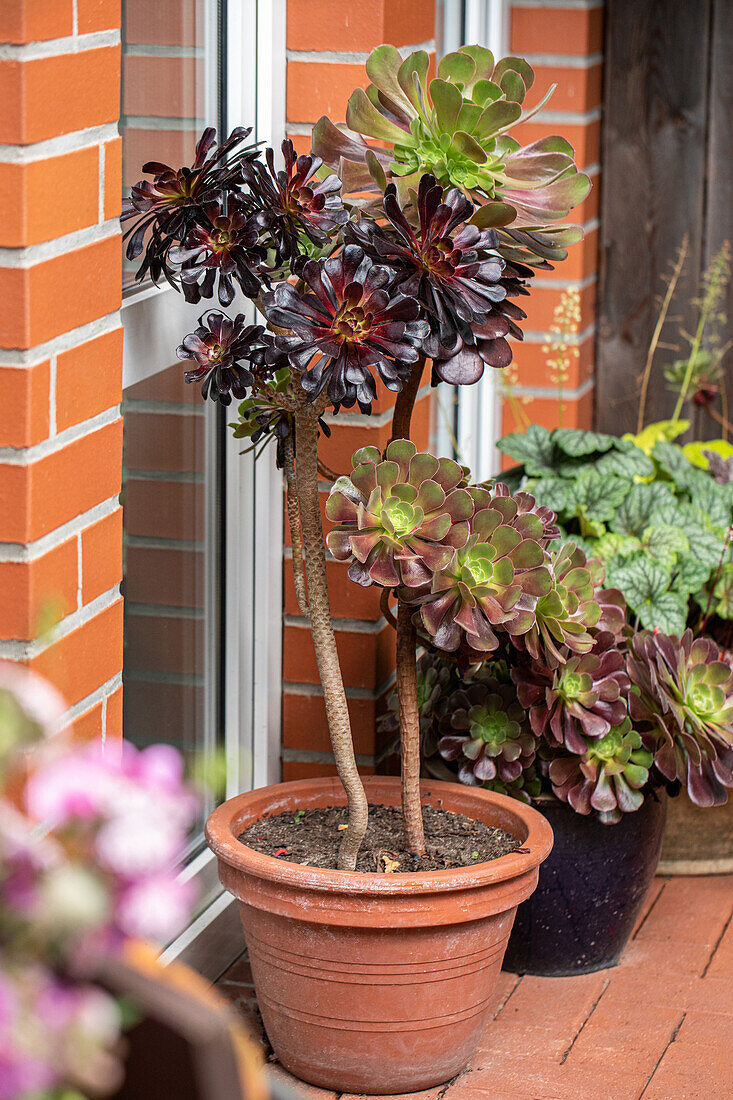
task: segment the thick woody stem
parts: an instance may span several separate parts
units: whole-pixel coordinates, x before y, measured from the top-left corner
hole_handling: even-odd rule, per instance
[[[416,651],[416,632],[412,620],[412,610],[405,604],[399,601],[397,615],[396,658],[396,678],[398,693],[400,725],[402,810],[407,850],[419,855],[425,854],[425,842],[420,793],[420,734],[417,692]]]
[[[411,419],[425,364],[425,358],[421,357],[413,367],[409,377],[398,394],[395,403],[392,424],[391,440],[403,438],[409,439]]]
[[[300,408],[295,415],[296,483],[304,547],[310,623],[319,674],[323,690],[330,736],[338,774],[347,794],[349,815],[348,828],[344,831],[338,858],[339,870],[354,870],[358,853],[367,827],[368,813],[366,796],[356,765],[349,715],[332,624],[327,585],[325,555],[318,486],[317,440],[318,434],[317,411],[308,406]]]
[[[425,852],[425,844],[420,795],[420,731],[417,693],[416,636],[411,609],[398,600],[396,647],[396,676],[399,704],[401,755],[401,793],[404,824],[408,850],[420,855]],[[411,418],[426,360],[422,357],[414,366],[409,377],[396,399],[392,423],[391,439],[410,438]]]
[[[297,496],[295,471],[294,450],[292,436],[288,436],[283,440],[282,448],[285,461],[284,466],[286,481],[286,501],[288,521],[291,537],[293,575],[296,596],[299,608],[303,616],[307,619],[309,615],[303,557],[303,541],[299,506]]]

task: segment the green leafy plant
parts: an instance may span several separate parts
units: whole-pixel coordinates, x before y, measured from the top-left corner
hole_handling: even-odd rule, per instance
[[[574,429],[549,430],[533,424],[525,434],[506,435],[498,444],[500,450],[522,464],[510,473],[509,482],[527,489],[542,503],[556,510],[562,534],[576,539],[587,555],[603,562],[607,583],[623,593],[630,612],[630,624],[680,635],[688,624],[698,624],[706,613],[709,594],[713,592],[714,614],[729,618],[727,596],[730,571],[728,530],[733,522],[733,492],[730,485],[718,482],[710,469],[702,469],[690,460],[682,447],[670,440],[676,428],[651,425],[639,437],[619,437]]]

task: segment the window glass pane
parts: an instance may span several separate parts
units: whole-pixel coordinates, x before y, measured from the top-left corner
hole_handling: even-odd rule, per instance
[[[123,0],[122,116],[120,125],[123,138],[123,195],[129,194],[129,188],[141,178],[141,166],[150,159],[177,167],[191,162],[197,138],[207,124],[216,124],[217,78],[217,22],[219,5],[213,0]],[[134,283],[134,265],[124,261],[123,284],[128,287]]]
[[[206,575],[218,576],[219,538],[207,518],[212,499],[217,497],[216,410],[203,404],[198,387],[185,386],[181,363],[126,388],[123,400],[124,432],[123,485],[125,611],[123,685],[125,735],[138,746],[165,741],[179,748],[189,758],[214,749],[218,738],[216,655],[218,648],[216,598],[209,594]]]
[[[205,407],[199,387],[184,384],[184,365],[175,359],[175,345],[196,326],[197,308],[187,307],[173,290],[160,288],[154,300],[146,295],[126,294],[123,315],[127,348],[135,348],[135,361],[128,364],[123,398],[124,438],[123,485],[125,631],[124,635],[123,697],[125,736],[139,747],[163,741],[178,747],[190,761],[211,758],[222,742],[220,669],[221,665],[219,580],[222,574],[221,451],[224,419],[209,401]],[[142,178],[142,164],[150,159],[177,167],[192,162],[196,140],[206,125],[219,126],[221,0],[123,0],[123,190]],[[201,828],[210,806],[203,805],[193,847],[202,842]],[[131,288],[136,265],[125,262],[124,283]],[[180,325],[160,323],[173,312],[180,315]]]

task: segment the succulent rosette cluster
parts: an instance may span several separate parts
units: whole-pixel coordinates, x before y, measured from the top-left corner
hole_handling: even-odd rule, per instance
[[[435,572],[428,588],[402,596],[417,607],[421,627],[434,647],[452,652],[464,648],[480,656],[496,650],[499,644],[497,631],[518,637],[531,628],[538,599],[549,590],[550,578],[542,546],[543,526],[541,519],[531,512],[521,513],[513,497],[496,494],[475,486],[470,492],[474,507],[468,538],[441,570]]]
[[[507,132],[542,108],[550,93],[528,112],[521,105],[535,78],[531,67],[523,59],[508,57],[496,63],[490,51],[480,46],[465,46],[441,59],[435,79],[428,79],[429,57],[420,50],[403,59],[395,47],[383,44],[372,52],[366,66],[371,85],[355,91],[348,102],[345,133],[324,116],[313,130],[314,151],[338,171],[348,193],[384,187],[386,179],[394,180],[404,198],[427,171],[445,186],[456,186],[485,207],[482,225],[501,229],[502,249],[507,258],[536,264],[565,257],[565,246],[581,236],[578,227],[554,225],[589,193],[589,178],[576,170],[571,146],[561,137],[545,137],[523,148]]]
[[[263,309],[270,322],[289,331],[276,337],[277,348],[286,354],[310,401],[314,401],[324,390],[337,410],[342,405],[349,408],[357,403],[362,411],[368,412],[377,393],[375,372],[389,390],[399,391],[419,357],[418,349],[428,330],[427,322],[420,319],[420,307],[415,299],[394,290],[394,276],[390,269],[373,263],[357,245],[347,245],[341,252],[324,260],[307,260],[300,271],[307,290],[299,291],[285,281],[263,298]]]
[[[458,777],[461,782],[476,785],[498,778],[504,785],[517,781],[535,760],[536,739],[527,721],[526,713],[518,701],[513,686],[488,677],[471,683],[450,696],[447,702],[447,712],[440,722],[441,739],[438,746],[441,756],[448,761],[461,760]]]
[[[393,440],[386,449],[383,456],[375,447],[362,448],[353,455],[351,475],[339,478],[333,485],[326,506],[326,516],[335,526],[328,532],[327,545],[337,560],[350,561],[349,578],[364,586],[375,584],[388,588],[400,585],[413,589],[430,582],[431,577],[451,560],[457,547],[467,540],[473,505],[470,495],[463,487],[464,469],[449,459],[437,459],[429,453],[419,452],[410,440]]]
[[[341,182],[337,175],[331,174],[318,178],[323,161],[313,154],[296,155],[292,141],[285,138],[281,147],[285,170],[275,170],[273,149],[267,149],[265,154],[266,166],[257,161],[250,161],[242,167],[243,178],[257,210],[254,219],[256,226],[265,231],[268,239],[275,251],[277,263],[294,260],[303,253],[304,238],[318,249],[324,247],[336,231],[349,219],[341,199]]]
[[[630,715],[643,734],[645,743],[653,749],[656,768],[669,781],[678,781],[685,785],[692,801],[701,806],[719,805],[727,801],[727,788],[733,787],[733,667],[722,658],[715,642],[705,637],[694,638],[689,628],[680,638],[645,631],[632,638],[628,667],[633,687],[630,697]]]
[[[410,195],[419,222],[414,230],[399,202],[395,185],[390,183],[384,191],[383,212],[389,224],[386,228],[374,221],[364,220],[349,225],[345,234],[396,272],[395,285],[404,293],[417,299],[426,313],[431,331],[421,347],[432,360],[436,378],[454,384],[471,384],[480,378],[486,365],[501,368],[511,363],[512,351],[506,337],[523,338],[517,322],[527,315],[508,298],[529,293],[524,283],[534,272],[522,264],[510,264],[497,252],[498,238],[494,229],[480,229],[470,220],[476,208],[457,187],[447,191],[428,173]]]
[[[605,632],[598,635],[591,653],[577,655],[568,651],[562,664],[555,668],[549,668],[526,658],[518,660],[511,672],[521,705],[527,709],[532,729],[538,737],[543,737],[551,744],[563,746],[573,753],[584,753],[587,740],[602,738],[625,719],[630,682],[624,655],[615,645],[613,635]]]
[[[563,664],[566,649],[576,653],[588,653],[594,645],[593,628],[597,626],[601,617],[601,610],[596,595],[603,578],[602,565],[593,559],[587,559],[583,550],[572,542],[565,542],[548,554],[547,561],[549,584],[538,600],[534,609],[534,622],[516,639],[518,647],[525,649],[533,660],[552,666]]]
[[[650,769],[654,761],[654,755],[643,747],[641,736],[632,727],[628,714],[620,725],[614,726],[601,739],[587,739],[585,752],[554,758],[549,765],[549,776],[554,794],[571,805],[576,812],[586,815],[595,810],[603,823],[617,823],[624,812],[632,812],[639,809],[645,799],[642,789],[648,782]]]
[[[202,397],[217,400],[224,405],[230,405],[233,396],[243,400],[253,387],[271,377],[282,360],[274,345],[274,339],[262,326],[248,324],[244,314],[237,314],[233,320],[219,310],[203,314],[195,331],[187,335],[176,351],[178,359],[195,361],[196,366],[184,374],[186,383],[201,383]]]
[[[136,277],[141,280],[149,275],[156,284],[162,275],[175,287],[179,273],[178,262],[171,257],[171,250],[181,246],[188,235],[197,226],[214,228],[203,208],[210,203],[221,204],[223,195],[237,193],[242,177],[242,166],[259,155],[255,144],[240,148],[251,132],[251,128],[236,127],[222,143],[217,143],[215,129],[209,127],[203,133],[196,147],[193,164],[176,169],[160,162],[147,162],[142,167],[143,172],[152,176],[153,180],[141,180],[132,187],[130,197],[122,201],[122,222],[135,219],[135,224],[124,234],[128,241],[126,251],[127,258],[132,261],[144,255]]]
[[[202,224],[197,224],[190,229],[181,245],[170,248],[169,259],[180,266],[179,276],[185,299],[195,304],[203,298],[212,298],[216,286],[220,305],[227,307],[235,297],[235,281],[247,296],[256,297],[262,285],[265,250],[260,246],[257,225],[248,217],[246,206],[238,196],[229,193],[201,205]]]

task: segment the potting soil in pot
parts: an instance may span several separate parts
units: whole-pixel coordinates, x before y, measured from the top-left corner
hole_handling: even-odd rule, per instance
[[[464,867],[489,861],[517,850],[521,843],[502,829],[489,826],[462,815],[423,805],[423,816],[427,853],[421,857],[405,851],[401,809],[379,805],[370,805],[368,828],[358,857],[357,871],[371,873],[407,873]],[[336,869],[339,844],[348,819],[346,807],[287,812],[263,819],[238,836],[240,841],[258,852],[300,865]]]

